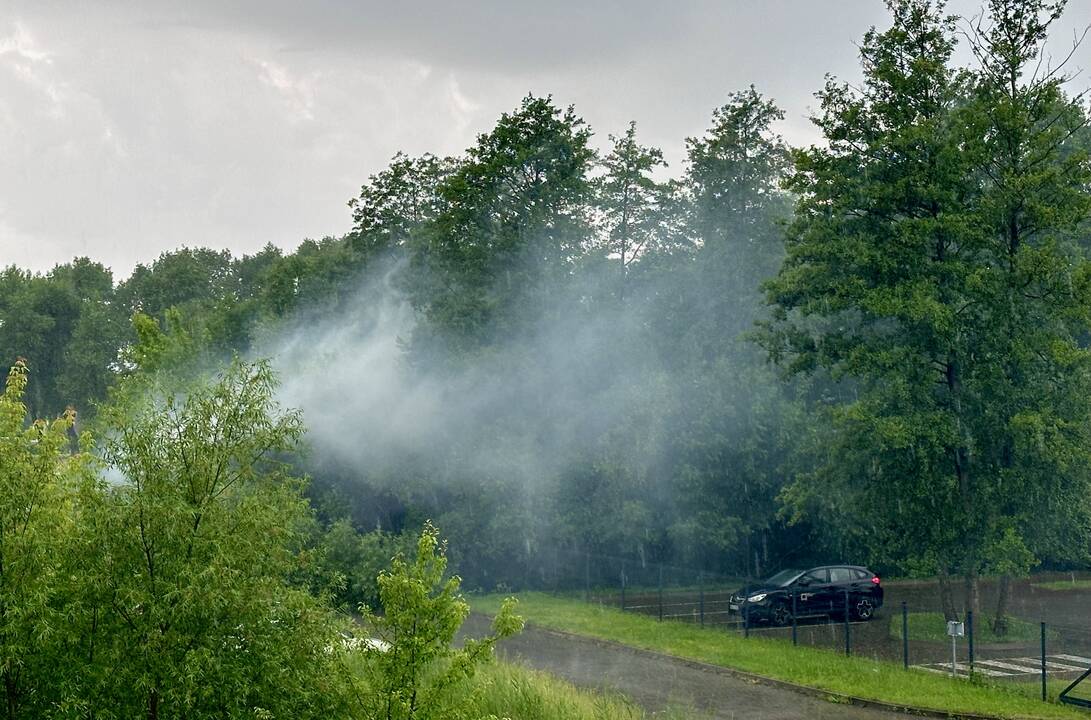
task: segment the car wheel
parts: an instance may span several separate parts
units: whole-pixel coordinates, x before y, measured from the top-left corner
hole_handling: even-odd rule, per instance
[[[855,607],[855,614],[858,620],[867,621],[873,617],[875,609],[871,599],[865,597],[859,599]]]
[[[779,626],[784,626],[790,624],[792,621],[792,614],[788,606],[782,603],[775,606],[772,611],[771,618],[774,625]]]

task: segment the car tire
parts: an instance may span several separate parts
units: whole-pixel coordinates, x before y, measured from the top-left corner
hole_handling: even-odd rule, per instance
[[[792,614],[790,608],[784,603],[778,603],[772,610],[770,614],[772,624],[776,626],[785,626],[792,623]]]
[[[875,611],[874,601],[867,597],[860,597],[857,601],[853,609],[853,614],[856,620],[863,621],[869,621],[874,617]]]

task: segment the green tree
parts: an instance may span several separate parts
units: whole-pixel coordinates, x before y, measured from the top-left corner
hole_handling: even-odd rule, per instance
[[[776,274],[783,255],[781,224],[791,215],[790,203],[781,186],[789,168],[789,148],[772,127],[785,116],[781,110],[752,87],[732,94],[727,103],[713,112],[712,125],[704,136],[687,139],[687,169],[685,184],[691,202],[690,231],[701,245],[695,260],[694,311],[699,324],[691,335],[709,358],[719,355],[722,343],[735,344],[739,334],[750,331],[762,308],[760,283]]]
[[[159,318],[171,307],[185,308],[198,306],[224,296],[231,290],[231,254],[227,251],[218,251],[207,248],[184,248],[172,252],[164,253],[149,266],[138,264],[130,277],[120,284],[117,290],[118,299],[130,313],[141,312]]]
[[[1036,537],[1043,516],[1065,517],[1070,503],[1088,515],[1088,432],[1085,408],[1071,399],[1087,395],[1091,356],[1081,341],[1087,330],[1091,305],[1087,282],[1091,267],[1079,245],[1081,227],[1091,214],[1091,169],[1086,148],[1074,141],[1089,121],[1081,102],[1065,96],[1064,84],[1071,79],[1062,66],[1042,62],[1050,25],[1059,18],[1067,3],[1042,0],[989,0],[987,16],[975,25],[968,39],[977,59],[968,106],[960,116],[975,131],[967,148],[976,162],[982,192],[975,217],[983,235],[984,266],[976,277],[974,302],[988,309],[989,332],[978,337],[977,352],[994,361],[982,363],[980,378],[989,405],[979,410],[984,426],[975,446],[977,477],[970,477],[966,492],[985,496],[978,530],[986,547],[984,555],[1000,556],[998,562],[978,561],[985,569],[1002,570],[1004,587],[1012,570],[1028,571],[1031,563],[1022,559],[1047,548],[1025,546]],[[993,626],[998,632],[1006,628],[1006,592],[1001,592]],[[1087,536],[1071,532],[1072,545],[1078,549]],[[1070,532],[1086,526],[1086,520],[1069,526]]]
[[[355,250],[366,258],[377,253],[405,247],[412,235],[425,223],[435,218],[441,207],[438,187],[453,170],[453,161],[427,154],[415,159],[398,152],[386,169],[370,177],[358,196],[349,202],[354,223],[350,241]]]
[[[412,273],[407,277],[413,303],[425,314],[429,324],[419,327],[414,340],[423,341],[430,334],[455,348],[467,350],[487,344],[495,332],[506,337],[523,329],[540,313],[543,299],[570,275],[589,238],[588,204],[590,189],[588,175],[595,153],[589,146],[590,131],[571,108],[561,112],[549,98],[526,97],[517,111],[503,114],[493,131],[480,136],[461,163],[439,186],[441,210],[411,245]]]
[[[80,475],[86,466],[86,458],[68,453],[68,433],[75,421],[71,412],[52,422],[40,420],[27,424],[27,411],[22,399],[27,383],[27,368],[19,361],[11,368],[0,402],[0,673],[5,701],[3,712],[5,718],[43,717],[49,712],[51,701],[58,701],[56,665],[64,618],[57,604],[62,585],[63,564],[73,529],[72,503]]]
[[[328,717],[339,698],[339,674],[334,672],[336,628],[326,604],[287,582],[309,554],[299,552],[310,513],[299,482],[287,476],[276,457],[293,449],[302,431],[298,414],[283,411],[273,402],[274,379],[267,365],[236,362],[218,376],[181,390],[167,375],[137,375],[126,382],[140,384],[141,393],[119,393],[119,403],[104,410],[104,418],[112,423],[103,452],[114,479],[86,492],[83,509],[89,553],[81,599],[81,645],[76,655],[84,660],[86,710],[97,717],[232,716],[268,713],[274,716]]]
[[[651,177],[656,168],[667,166],[659,149],[639,145],[636,141],[636,123],[631,122],[625,134],[619,137],[610,135],[611,151],[601,162],[605,173],[596,183],[598,209],[602,216],[604,249],[610,257],[617,257],[620,278],[618,296],[624,299],[626,279],[631,264],[657,241],[661,228],[662,206],[666,203],[667,187]]]
[[[1087,319],[1086,263],[1062,245],[1086,209],[1086,163],[1064,163],[1064,135],[1045,130],[1047,138],[1028,158],[1040,159],[1042,172],[1033,185],[1017,181],[1020,212],[1038,206],[1042,213],[1020,216],[1038,223],[1023,245],[1010,253],[1001,227],[1009,228],[992,176],[1003,177],[1008,142],[994,143],[995,122],[1031,110],[1024,97],[1005,110],[994,97],[979,102],[989,70],[958,71],[950,65],[956,31],[941,2],[899,0],[888,3],[895,21],[890,31],[869,31],[860,49],[865,82],[859,90],[829,82],[821,95],[823,112],[816,120],[829,144],[795,153],[796,171],[788,186],[800,196],[795,219],[789,230],[786,262],[768,290],[775,318],[765,339],[773,357],[793,373],[827,372],[842,383],[825,398],[823,410],[836,430],[816,471],[801,477],[786,496],[795,508],[833,516],[855,506],[871,525],[864,528],[876,559],[904,563],[913,558],[926,559],[944,580],[957,570],[966,577],[966,607],[977,606],[977,577],[995,548],[1009,548],[1008,563],[1020,554],[1011,519],[1039,514],[1045,491],[1069,498],[1086,486],[1079,468],[1087,415],[1061,396],[1086,396],[1086,357],[1076,340]],[[1041,3],[1014,1],[989,5],[992,19],[1040,50],[1045,26],[1036,31]],[[949,617],[956,612],[947,581],[941,594]]]
[[[391,568],[377,577],[384,613],[380,616],[363,607],[365,626],[380,643],[370,642],[365,649],[367,659],[366,686],[361,696],[365,718],[379,720],[457,720],[468,717],[471,695],[464,682],[473,677],[477,667],[490,659],[496,642],[521,631],[524,622],[514,613],[515,599],[506,600],[493,620],[493,634],[483,639],[468,640],[457,650],[451,646],[455,636],[470,611],[459,591],[459,577],[445,577],[447,563],[444,546],[440,544],[438,531],[427,522],[418,539],[415,556],[410,560],[396,557]]]

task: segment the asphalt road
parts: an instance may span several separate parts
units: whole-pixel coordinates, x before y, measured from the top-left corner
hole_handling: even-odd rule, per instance
[[[908,717],[901,714],[839,704],[788,690],[755,683],[661,655],[556,633],[529,625],[521,635],[505,641],[498,650],[504,659],[549,672],[581,687],[621,692],[653,714],[670,708],[694,710],[693,717],[720,720],[889,720]],[[486,634],[489,624],[488,617],[473,614],[465,624],[463,631],[471,637]]]

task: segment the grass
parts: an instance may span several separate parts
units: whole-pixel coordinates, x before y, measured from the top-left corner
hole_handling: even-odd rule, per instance
[[[1067,718],[1087,720],[1088,715],[1066,706],[1042,702],[1032,696],[1037,687],[1018,683],[993,684],[983,681],[966,682],[921,671],[905,671],[899,664],[845,656],[817,648],[793,647],[782,641],[753,637],[746,639],[719,631],[707,630],[686,623],[658,622],[653,618],[538,593],[520,594],[518,612],[534,624],[608,640],[720,666],[733,668],[830,692],[951,713],[976,713],[1005,718],[1062,719]],[[499,608],[500,595],[471,597],[473,610],[490,614]],[[1051,690],[1055,695],[1059,686],[1053,685]]]
[[[649,720],[654,716],[621,694],[582,689],[550,674],[507,662],[493,661],[478,667],[471,678],[446,688],[439,696],[443,705],[445,717],[459,718],[518,720]],[[362,653],[352,653],[348,661],[350,669],[356,674],[357,694],[370,695],[367,683],[366,658]],[[663,720],[695,720],[693,713],[669,710],[653,715]]]
[[[549,674],[505,663],[496,663],[480,670],[474,680],[476,690],[472,703],[475,717],[495,716],[512,720],[644,720],[652,716],[622,696],[595,692],[579,689]],[[692,712],[686,715],[660,712],[654,717],[667,719],[672,718],[692,717]]]
[[[1032,587],[1053,591],[1087,590],[1091,590],[1091,580],[1087,579],[1080,579],[1078,580],[1068,580],[1032,583]]]
[[[1040,624],[1025,621],[1012,617],[1008,617],[1008,632],[1001,636],[994,634],[990,617],[975,618],[974,631],[975,643],[981,645],[993,643],[1022,642],[1034,642],[1040,639]],[[946,630],[946,619],[942,613],[933,612],[909,613],[908,622],[910,640],[950,642]],[[891,635],[899,641],[902,637],[902,617],[899,613],[890,616],[889,621]]]

